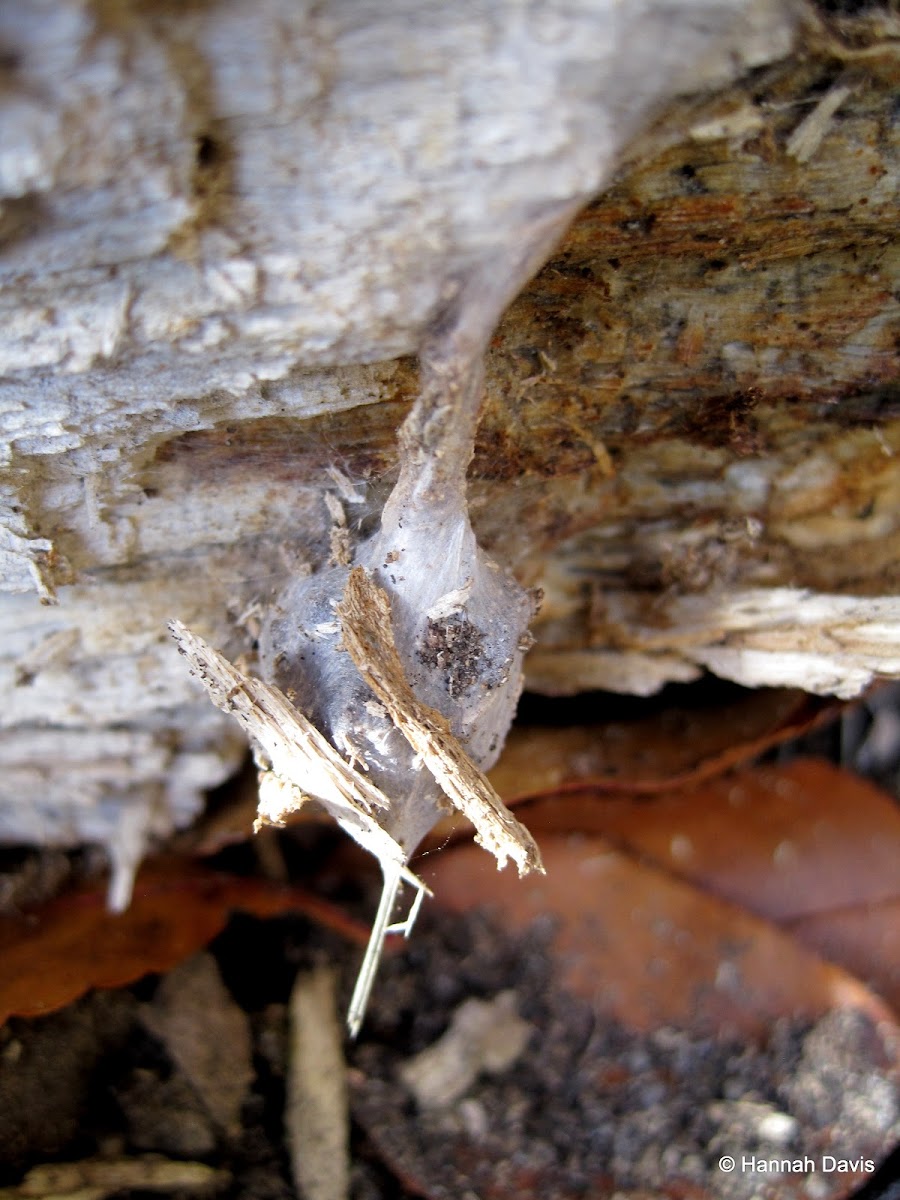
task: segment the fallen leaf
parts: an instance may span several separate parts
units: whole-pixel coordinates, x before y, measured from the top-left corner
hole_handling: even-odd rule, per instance
[[[516,807],[544,796],[558,796],[565,793],[630,796],[651,796],[691,786],[718,776],[833,718],[843,705],[790,689],[764,689],[739,693],[718,706],[672,706],[640,718],[558,728],[515,726],[511,731],[501,757],[487,777],[508,805]],[[422,846],[429,851],[470,832],[470,825],[456,813],[441,819]]]
[[[796,940],[864,978],[900,1011],[900,942],[897,915],[900,898],[900,810],[893,798],[866,780],[822,760],[805,759],[780,766],[762,766],[730,774],[688,789],[638,803],[589,792],[545,798],[527,805],[528,824],[535,829],[599,833],[626,850],[753,913],[785,926]]]
[[[900,1013],[900,898],[860,905],[857,909],[812,914],[784,923],[799,943],[809,946],[825,957],[855,974],[893,1006],[895,1013]]]
[[[599,724],[574,724],[561,728],[514,727],[498,764],[490,774],[491,781],[509,804],[546,792],[589,790],[634,794],[651,794],[687,786],[716,776],[810,730],[824,721],[831,720],[843,706],[793,689],[760,689],[730,693],[727,700],[710,705],[671,705],[641,718],[612,720]]]
[[[460,913],[485,904],[511,929],[524,929],[539,917],[552,918],[558,926],[554,944],[561,984],[594,1003],[597,1011],[637,1030],[651,1030],[670,1024],[695,1031],[758,1036],[778,1017],[803,1015],[813,1019],[837,1006],[856,1006],[878,1019],[891,1020],[888,1007],[853,976],[801,946],[775,926],[635,858],[599,837],[545,835],[540,841],[548,877],[514,884],[505,876],[483,871],[474,848],[462,845],[431,861],[426,876],[441,906]]]
[[[141,1021],[165,1046],[172,1060],[193,1089],[220,1130],[232,1137],[240,1132],[241,1108],[253,1077],[251,1033],[247,1016],[237,1005],[224,985],[215,960],[211,954],[200,952],[164,975],[151,1002],[141,1006]]]
[[[364,945],[369,931],[327,902],[298,887],[277,886],[262,880],[220,874],[194,864],[165,859],[145,866],[138,877],[131,906],[121,915],[108,911],[103,887],[86,887],[64,895],[45,906],[19,918],[0,918],[0,960],[4,964],[0,985],[0,1024],[12,1016],[34,1017],[59,1009],[90,989],[121,987],[147,974],[167,971],[210,942],[224,927],[232,910],[241,909],[262,918],[296,911]]]
[[[384,1161],[410,1192],[436,1200],[470,1194],[505,1200],[578,1195],[679,1200],[755,1194],[776,1200],[843,1199],[900,1138],[900,1030],[884,1004],[851,975],[803,948],[781,929],[612,846],[598,836],[537,834],[548,875],[517,882],[484,870],[476,849],[460,845],[430,860],[425,873],[436,897],[428,954],[418,956],[423,973],[414,992],[396,978],[402,960],[392,960],[373,1022],[373,1040],[358,1047],[353,1112]],[[498,973],[515,988],[519,1009],[536,1029],[527,1050],[506,1073],[469,1079],[464,1092],[437,1108],[411,1103],[414,1080],[404,1083],[407,1038],[415,1051],[435,1044],[435,1031],[450,1026],[460,993],[490,985]],[[768,1181],[739,1168],[734,1189],[716,1165],[726,1155],[774,1161],[789,1157],[814,1164]],[[855,1160],[852,1168],[825,1168],[822,1152]]]

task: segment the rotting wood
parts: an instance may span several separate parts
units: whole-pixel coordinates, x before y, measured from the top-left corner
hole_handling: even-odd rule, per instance
[[[734,44],[753,77],[730,85],[723,61],[689,81],[706,95],[670,103],[678,71],[717,31],[692,22],[687,2],[675,37],[644,36],[624,18],[613,50],[594,39],[602,6],[566,25],[550,2],[515,46],[529,70],[500,77],[492,52],[508,43],[503,5],[489,37],[464,5],[440,10],[424,33],[396,5],[367,44],[348,5],[305,10],[271,0],[262,13],[234,3],[174,16],[138,6],[23,8],[17,26],[5,26],[5,127],[21,139],[1,165],[4,326],[0,574],[9,594],[0,606],[0,684],[12,699],[0,718],[0,835],[5,841],[106,842],[119,856],[123,880],[147,841],[191,820],[203,791],[233,770],[241,744],[184,678],[160,630],[173,612],[235,657],[255,636],[236,622],[290,576],[327,560],[329,517],[323,497],[338,465],[349,483],[348,527],[369,521],[396,467],[394,435],[415,390],[408,358],[418,347],[458,269],[481,254],[523,195],[594,195],[623,153],[629,162],[607,194],[591,204],[497,330],[487,362],[487,404],[472,471],[473,520],[480,542],[546,595],[531,681],[538,686],[573,662],[571,680],[644,691],[695,673],[701,662],[752,683],[760,654],[685,654],[684,601],[726,614],[752,590],[796,588],[818,605],[819,658],[783,655],[792,629],[759,630],[756,650],[789,671],[790,683],[850,691],[892,666],[874,650],[861,660],[840,638],[841,604],[896,594],[900,459],[895,333],[897,133],[889,118],[897,86],[897,26],[887,14],[809,23],[793,54],[784,6],[751,5]],[[398,87],[354,88],[356,53],[408,44],[423,73]],[[817,134],[805,164],[787,153],[792,138],[835,86],[852,89]],[[620,129],[578,81],[603,79],[612,61],[617,109],[635,118]],[[335,192],[330,170],[359,158],[362,184]],[[607,597],[621,594],[626,629],[610,643]],[[587,132],[590,149],[565,159],[565,135]],[[447,104],[460,80],[471,87],[462,110]],[[648,654],[642,644],[648,624],[662,633]],[[640,122],[669,103],[649,135]]]

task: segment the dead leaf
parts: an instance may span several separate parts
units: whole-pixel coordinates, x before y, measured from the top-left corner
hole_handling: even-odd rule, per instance
[[[662,711],[637,719],[553,728],[519,726],[512,728],[501,758],[487,776],[507,804],[515,807],[545,795],[572,793],[650,796],[693,785],[715,777],[832,718],[842,706],[833,700],[811,697],[795,689],[762,689],[741,694],[718,706],[668,706]],[[468,833],[470,824],[455,813],[439,821],[422,848],[432,850]]]
[[[373,1022],[386,1022],[373,1042],[361,1047],[353,1111],[385,1161],[412,1193],[433,1198],[471,1194],[501,1199],[578,1195],[679,1200],[756,1194],[773,1198],[841,1200],[869,1173],[859,1161],[879,1162],[900,1136],[900,1030],[884,1004],[852,976],[798,945],[787,933],[593,836],[538,834],[548,875],[514,884],[488,870],[474,847],[460,845],[429,861],[426,873],[439,905],[455,915],[434,923],[431,936],[442,944],[431,968],[438,978],[415,1001],[396,984],[394,1015],[388,995]],[[495,958],[522,993],[537,1034],[512,1070],[496,1078],[482,1075],[446,1106],[412,1108],[402,1077],[404,1058],[384,1032],[414,1038],[452,983],[440,976],[456,967],[470,988],[489,975]],[[716,1165],[722,1155],[770,1160],[810,1155],[817,1166],[762,1182],[741,1171],[737,1190],[726,1189]],[[839,1157],[855,1156],[856,1166],[838,1171],[822,1167],[822,1150]]]
[[[225,987],[214,958],[209,953],[198,953],[165,974],[151,1002],[141,1007],[141,1021],[165,1046],[173,1061],[194,1090],[218,1128],[231,1136],[239,1134],[241,1108],[253,1077],[251,1034],[246,1014],[238,1007]]]
[[[856,909],[812,914],[786,922],[786,927],[801,944],[809,946],[825,957],[855,974],[893,1006],[895,1013],[900,1013],[900,898],[862,905]]]
[[[84,887],[20,918],[0,918],[0,960],[4,964],[0,985],[0,1024],[12,1016],[34,1017],[59,1009],[93,988],[111,988],[126,985],[150,973],[165,972],[210,942],[224,927],[232,910],[239,909],[264,917],[297,911],[364,946],[368,931],[327,902],[298,887],[276,886],[261,880],[218,874],[196,864],[160,860],[143,868],[138,878],[131,906],[121,915],[108,911],[103,887]]]
[[[715,705],[667,705],[663,710],[640,718],[550,729],[514,727],[500,760],[489,777],[509,804],[544,793],[586,789],[631,794],[653,794],[685,787],[719,775],[834,717],[843,706],[833,700],[813,697],[794,689],[761,689],[749,692],[742,691]]]
[[[523,929],[539,917],[554,919],[558,927],[554,945],[562,985],[593,1002],[597,1011],[637,1030],[653,1030],[669,1024],[695,1031],[760,1036],[774,1019],[788,1015],[818,1016],[838,1006],[855,1006],[878,1019],[891,1020],[888,1008],[851,975],[807,950],[773,925],[632,857],[599,837],[547,835],[540,840],[548,877],[510,885],[503,876],[483,870],[476,850],[464,845],[431,860],[427,876],[441,906],[460,913],[487,904],[509,929]]]
[[[806,759],[779,766],[764,766],[733,773],[689,789],[638,803],[593,793],[547,798],[527,805],[529,825],[537,829],[599,833],[632,853],[747,910],[786,927],[799,942],[861,976],[900,1010],[900,966],[897,913],[900,902],[900,810],[893,798],[869,782],[822,760]]]

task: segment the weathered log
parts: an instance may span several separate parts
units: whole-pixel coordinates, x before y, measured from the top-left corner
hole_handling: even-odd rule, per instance
[[[5,90],[1,109],[0,471],[0,673],[9,702],[0,718],[0,838],[48,843],[106,842],[126,874],[148,837],[190,820],[204,790],[232,770],[243,745],[187,677],[165,631],[177,616],[229,654],[251,650],[260,611],[293,573],[323,566],[332,548],[328,493],[341,496],[352,537],[371,527],[396,470],[395,432],[417,388],[413,356],[475,272],[510,256],[534,224],[574,212],[619,173],[612,189],[590,204],[499,326],[487,363],[487,400],[470,482],[478,537],[546,600],[527,669],[532,686],[556,693],[596,685],[644,692],[707,667],[745,682],[787,682],[848,695],[879,674],[900,674],[896,325],[897,131],[890,118],[897,77],[897,22],[877,13],[829,23],[805,9],[795,49],[785,7],[777,3],[499,4],[224,2],[184,6],[32,1],[0,10]]]

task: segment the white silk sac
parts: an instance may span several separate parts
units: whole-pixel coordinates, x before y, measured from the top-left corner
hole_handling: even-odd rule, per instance
[[[442,714],[471,759],[484,770],[495,763],[511,724],[522,685],[522,660],[529,641],[527,629],[534,612],[534,599],[478,546],[468,518],[462,488],[454,488],[437,507],[422,508],[413,497],[399,498],[400,484],[384,511],[381,530],[357,549],[353,565],[363,567],[390,596],[394,640],[409,683],[419,699]],[[261,635],[260,658],[266,677],[284,691],[345,757],[366,773],[391,802],[390,810],[378,818],[408,858],[445,808],[439,786],[392,721],[340,644],[340,628],[334,610],[344,591],[350,568],[342,565],[293,583],[274,606]]]

